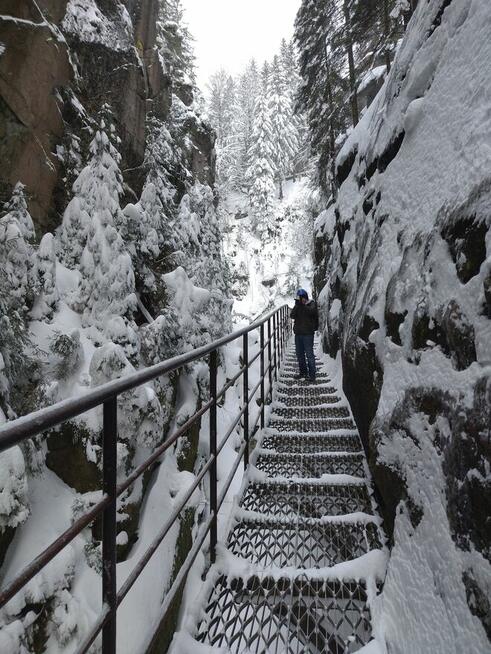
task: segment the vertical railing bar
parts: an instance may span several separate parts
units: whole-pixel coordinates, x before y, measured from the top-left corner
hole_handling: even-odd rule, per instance
[[[245,406],[243,425],[243,430],[245,443],[244,458],[244,468],[247,468],[249,461],[249,406],[248,402],[249,396],[249,365],[248,342],[248,333],[243,334],[243,347],[242,351],[243,359],[243,364],[245,368],[243,375],[243,406]]]
[[[271,335],[272,337],[271,330],[271,318],[268,318],[268,368],[269,386],[269,390],[270,400],[272,400],[272,348]]]
[[[214,403],[210,406],[209,423],[209,453],[213,460],[210,469],[209,477],[210,483],[210,512],[212,517],[210,527],[210,560],[213,564],[216,560],[217,530],[217,350],[214,350],[210,353],[209,366],[210,399]]]
[[[275,382],[277,379],[277,316],[276,312],[273,316],[273,346],[274,368],[274,376]]]
[[[103,512],[102,547],[102,602],[109,607],[109,617],[102,630],[102,654],[116,654],[117,583],[116,578],[116,538],[117,534],[116,511],[117,465],[117,398],[116,396],[103,403],[103,493],[110,498],[110,502]]]
[[[264,370],[264,323],[261,323],[260,328],[260,349],[261,353],[260,358],[260,377],[261,381],[260,394],[260,401],[261,405],[260,407],[261,414],[260,425],[262,430],[265,426],[265,410],[264,379],[265,375]]]
[[[281,310],[281,359],[282,361],[284,355],[285,341],[285,316],[284,305]]]

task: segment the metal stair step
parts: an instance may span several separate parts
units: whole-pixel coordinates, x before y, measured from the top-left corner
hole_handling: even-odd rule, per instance
[[[349,429],[354,430],[356,426],[351,418],[313,419],[306,420],[298,419],[276,418],[272,417],[269,423],[269,427],[279,431],[296,432],[302,433],[311,432],[317,433],[322,432],[327,432],[333,430]]]
[[[315,435],[301,434],[282,434],[267,429],[261,443],[261,448],[275,451],[279,453],[309,453],[332,452],[359,452],[363,449],[358,434]]]
[[[297,380],[293,378],[285,378],[278,381],[278,391],[284,393],[286,389],[294,389],[295,393],[293,394],[298,394],[302,392],[315,391],[323,393],[335,393],[338,391],[334,386],[330,385],[328,381],[320,380],[313,382],[305,380]]]
[[[327,581],[313,580],[299,574],[298,577],[277,579],[254,576],[246,580],[235,577],[220,577],[211,593],[206,610],[207,617],[200,626],[197,637],[198,641],[217,648],[222,647],[232,654],[351,654],[370,641],[371,635],[370,616],[365,585],[358,582]]]
[[[365,484],[303,484],[296,482],[272,482],[250,483],[246,489],[240,505],[244,509],[261,513],[266,515],[289,518],[293,521],[303,518],[320,518],[331,515],[342,515],[357,512],[373,513],[369,494]]]
[[[289,407],[300,407],[304,406],[321,407],[327,404],[336,404],[342,399],[336,395],[331,395],[318,393],[310,395],[302,395],[278,393],[277,396],[277,401],[282,404],[285,404]]]
[[[274,407],[271,417],[280,417],[292,419],[306,420],[307,421],[325,418],[347,418],[351,416],[347,406],[325,407],[310,407],[300,406],[295,408],[283,407]]]
[[[319,478],[324,474],[344,474],[362,478],[365,477],[364,457],[361,452],[350,454],[325,454],[311,453],[307,454],[301,453],[296,454],[286,453],[263,453],[259,454],[254,464],[256,468],[265,473],[270,477],[288,477]]]
[[[356,558],[373,549],[381,548],[377,524],[370,522],[366,523],[358,522],[349,523],[337,522],[322,523],[314,520],[301,520],[294,523],[288,522],[241,520],[233,527],[228,540],[228,549],[234,554],[262,567],[272,566],[281,567],[308,568],[306,569],[329,567],[341,562]]]

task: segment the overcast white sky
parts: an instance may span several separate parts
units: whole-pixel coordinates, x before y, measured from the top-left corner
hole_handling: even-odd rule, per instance
[[[195,39],[195,51],[197,62],[198,84],[203,92],[211,74],[222,67],[234,74],[239,73],[251,57],[255,57],[261,64],[264,59],[270,59],[278,50],[282,38],[292,38],[294,18],[302,0],[181,0],[186,12],[186,20]]]

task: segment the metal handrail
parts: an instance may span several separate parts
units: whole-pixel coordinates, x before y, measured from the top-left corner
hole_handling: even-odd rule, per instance
[[[249,461],[249,442],[259,423],[264,428],[266,400],[272,398],[273,380],[277,378],[278,369],[290,329],[289,308],[285,305],[271,311],[248,326],[188,353],[167,360],[95,388],[81,397],[68,399],[10,422],[0,428],[0,452],[38,434],[46,431],[101,405],[103,410],[102,498],[86,513],[79,518],[4,587],[0,591],[0,609],[63,549],[92,522],[102,515],[102,609],[97,619],[77,649],[75,654],[85,654],[102,631],[102,654],[116,654],[116,625],[117,609],[207,474],[209,475],[209,515],[200,527],[199,535],[166,595],[160,612],[163,620],[207,535],[210,535],[209,557],[211,562],[215,562],[217,537],[217,515],[242,459],[246,468]],[[193,483],[134,567],[118,592],[116,584],[116,499],[129,487],[209,410],[209,455]],[[117,400],[119,395],[181,368],[209,355],[210,399],[160,445],[123,481],[117,484],[116,473],[117,421]],[[217,401],[242,377],[242,406],[221,440],[217,445]],[[237,374],[217,391],[218,349],[242,337],[242,364]],[[218,498],[217,462],[219,454],[242,420],[243,440],[235,461]],[[259,359],[260,365],[260,380],[251,391],[249,387],[249,368]],[[249,333],[259,329],[259,351],[249,360]],[[251,430],[249,424],[249,407],[259,389],[260,393],[258,412]],[[270,382],[265,389],[265,378]]]

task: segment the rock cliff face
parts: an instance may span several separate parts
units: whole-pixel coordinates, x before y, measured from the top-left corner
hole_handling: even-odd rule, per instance
[[[145,171],[142,167],[147,139],[147,119],[150,112],[163,120],[168,119],[174,92],[186,105],[193,101],[192,90],[183,84],[175,84],[161,62],[157,48],[158,0],[106,0],[68,3],[64,0],[40,0],[37,5],[29,0],[7,0],[7,7],[3,3],[0,24],[0,43],[8,46],[0,57],[0,154],[4,163],[0,171],[0,200],[7,200],[15,184],[20,181],[26,186],[31,214],[42,233],[59,225],[71,188],[69,184],[74,162],[69,158],[71,138],[88,139],[87,127],[105,102],[110,104],[117,122],[118,132],[121,139],[122,168],[129,198],[140,195]],[[187,129],[191,142],[188,155],[189,168],[197,180],[209,184],[214,182],[214,135],[190,117]],[[91,27],[89,9],[98,18]]]
[[[491,502],[491,324],[490,320],[491,230],[491,111],[488,92],[491,75],[491,5],[483,0],[420,1],[385,84],[345,144],[336,162],[340,191],[336,202],[319,215],[316,225],[316,284],[323,316],[323,348],[342,360],[345,388],[366,448],[393,546],[387,582],[378,607],[374,609],[391,652],[491,652],[490,592]]]

